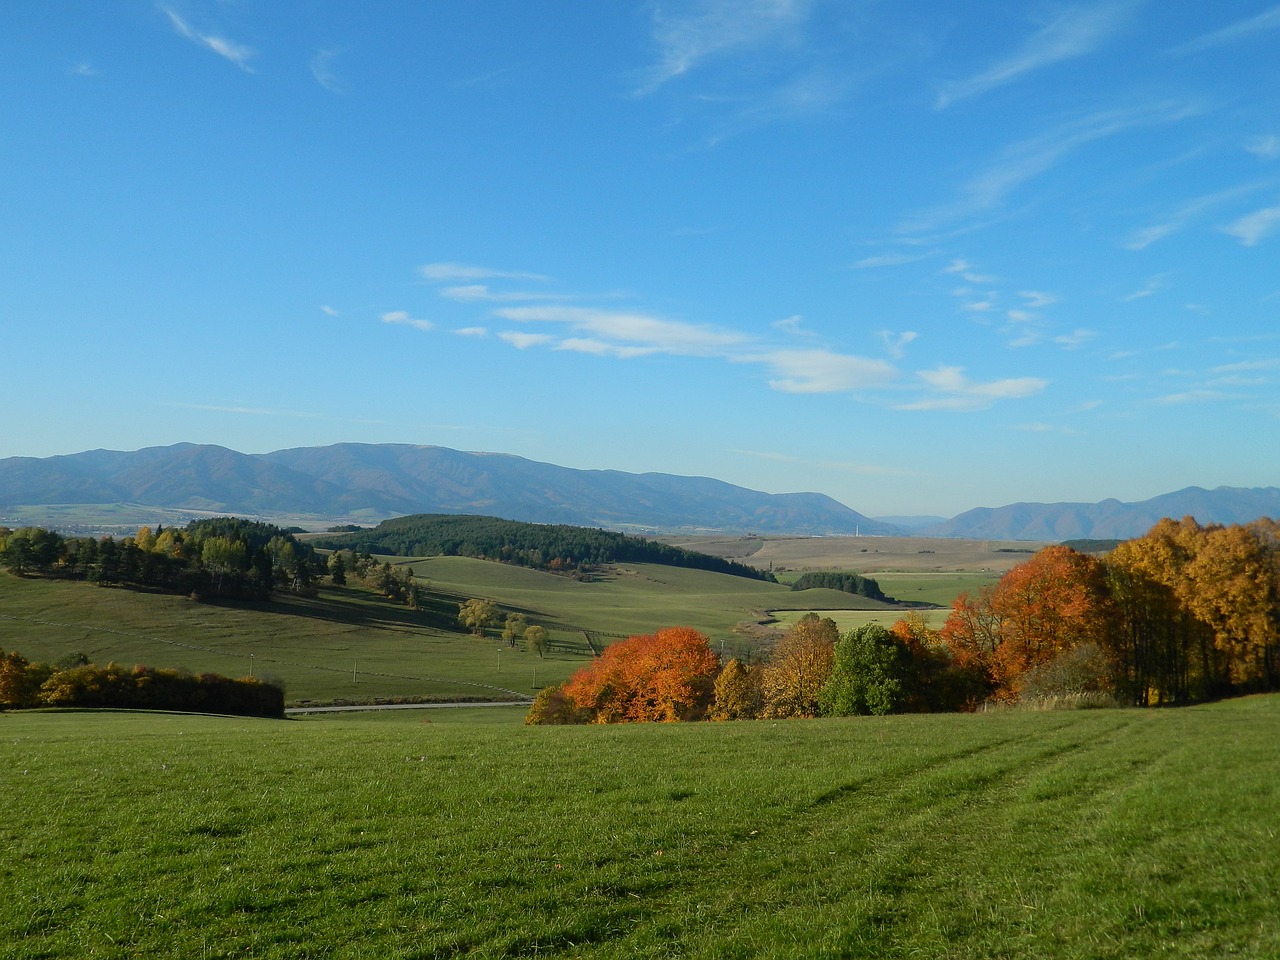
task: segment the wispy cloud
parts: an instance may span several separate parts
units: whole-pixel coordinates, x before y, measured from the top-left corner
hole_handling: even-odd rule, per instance
[[[1091,7],[1071,7],[1033,34],[1017,51],[967,79],[947,85],[939,94],[936,105],[939,110],[959,101],[983,94],[1052,64],[1090,54],[1122,29],[1133,6],[1130,1]]]
[[[1260,182],[1254,182],[1195,198],[1183,204],[1169,215],[1164,222],[1135,230],[1123,244],[1126,249],[1140,251],[1177,232],[1218,206],[1257,191],[1267,184]]]
[[[793,121],[822,116],[846,99],[853,86],[853,81],[822,68],[812,68],[777,85],[734,104],[727,117],[719,122],[707,140],[707,145],[713,147],[730,138],[781,121]]]
[[[1263,160],[1272,160],[1280,157],[1280,136],[1274,135],[1261,135],[1250,138],[1244,145],[1246,150]]]
[[[484,304],[489,318],[524,327],[497,331],[496,338],[520,350],[543,349],[630,361],[658,355],[691,357],[763,368],[769,389],[788,394],[852,393],[867,403],[888,404],[887,392],[904,390],[902,372],[894,363],[919,336],[913,331],[880,331],[878,336],[888,359],[858,355],[825,346],[791,347],[723,326],[673,319],[639,309],[618,309],[545,302],[552,293],[512,294],[508,299],[525,301],[507,305],[508,294],[493,291],[486,283],[468,283],[441,291],[457,304]],[[971,383],[959,377],[959,368],[944,368],[942,372],[922,374],[920,382],[930,386],[930,393],[944,394],[901,409],[982,409],[998,401],[1023,395],[1043,382],[1026,379]],[[419,269],[430,278],[529,278],[532,274],[441,262]],[[803,318],[794,314],[771,325],[789,336],[814,337],[802,327]],[[417,324],[406,312],[383,315],[383,322]],[[453,332],[487,337],[488,328],[478,325]],[[948,382],[946,369],[957,371]],[[582,297],[562,296],[569,301]]]
[[[1073,152],[1089,144],[1115,136],[1136,128],[1170,124],[1196,115],[1200,109],[1197,105],[1178,101],[1163,101],[1093,113],[1061,124],[1037,137],[1018,142],[1006,148],[995,162],[963,185],[955,201],[909,217],[895,229],[899,235],[926,233],[943,228],[998,207],[1018,188],[1048,172]]]
[[[1025,299],[1025,307],[1030,310],[1035,310],[1042,309],[1057,303],[1059,299],[1055,296],[1044,292],[1032,290],[1020,291],[1018,295]]]
[[[524,306],[498,309],[495,314],[505,319],[523,323],[538,322],[563,324],[574,332],[602,342],[678,355],[697,356],[722,355],[726,349],[740,345],[748,340],[744,335],[733,331],[666,319],[638,312],[612,311],[588,307],[546,306]]]
[[[94,77],[98,76],[98,72],[90,62],[86,61],[82,61],[71,64],[68,68],[68,72],[74,76],[87,77]]]
[[[1280,5],[1252,17],[1237,21],[1223,28],[1201,36],[1169,51],[1177,55],[1193,53],[1249,39],[1257,35],[1280,29]]]
[[[524,302],[544,300],[561,300],[574,299],[569,296],[543,291],[497,291],[485,284],[468,284],[443,288],[438,292],[441,297],[457,302]]]
[[[420,330],[427,331],[433,329],[433,325],[430,321],[412,318],[406,311],[394,311],[385,313],[380,316],[381,323],[396,325],[405,325]]]
[[[914,253],[894,252],[867,257],[853,263],[851,268],[860,270],[905,265],[923,260],[933,255],[932,253]]]
[[[499,338],[521,350],[548,344],[554,341],[553,336],[546,334],[534,334],[515,331],[505,331],[498,334]]]
[[[1169,274],[1163,274],[1149,278],[1142,287],[1120,298],[1121,302],[1127,303],[1152,296],[1168,285]]]
[[[955,259],[940,272],[945,274],[960,275],[967,283],[978,284],[988,284],[996,282],[998,278],[994,276],[980,273],[974,270],[972,265],[965,259]]]
[[[331,92],[340,94],[344,92],[343,86],[334,66],[334,62],[341,52],[337,49],[320,49],[313,55],[309,66],[313,77],[320,86]]]
[[[1234,237],[1244,246],[1249,247],[1255,246],[1278,226],[1280,226],[1280,205],[1261,209],[1240,218],[1232,223],[1222,227],[1222,231]]]
[[[795,314],[774,322],[771,326],[776,329],[795,336],[813,336],[811,332],[803,328],[803,319],[801,315]]]
[[[706,60],[732,53],[741,53],[792,41],[798,28],[807,18],[811,4],[808,0],[696,0],[692,3],[658,5],[653,12],[653,39],[658,49],[657,61],[647,70],[637,92],[643,96],[652,93],[671,80],[691,72]]]
[[[899,377],[899,371],[886,361],[866,358],[824,350],[790,350],[782,349],[762,353],[748,354],[735,358],[739,362],[758,363],[767,367],[772,375],[768,382],[771,388],[780,392],[798,394],[862,391],[886,387]]]
[[[321,305],[320,310],[327,315],[335,318],[339,316],[339,312],[330,306],[326,305]]]
[[[492,279],[509,279],[544,282],[549,280],[547,276],[531,272],[503,270],[468,264],[453,262],[434,262],[419,267],[419,273],[428,280],[439,282],[450,282],[473,281]]]
[[[900,333],[884,330],[879,335],[889,355],[895,359],[900,359],[904,356],[906,347],[918,338],[918,334],[913,331],[905,331]]]
[[[965,412],[987,409],[998,401],[1027,398],[1040,392],[1049,384],[1045,379],[1030,377],[1001,379],[984,383],[971,381],[964,375],[963,368],[956,366],[941,366],[932,370],[918,371],[917,376],[935,396],[899,406],[901,410],[943,410]]]
[[[1088,342],[1096,337],[1096,333],[1090,330],[1081,328],[1077,328],[1069,334],[1059,335],[1052,340],[1057,345],[1069,350],[1074,350]]]
[[[174,29],[179,35],[207,49],[231,62],[246,72],[254,72],[248,63],[256,54],[251,47],[212,33],[199,32],[173,10],[164,6],[159,6],[159,10],[166,15]]]
[[[1160,405],[1177,405],[1206,402],[1214,402],[1229,399],[1228,395],[1221,391],[1205,388],[1199,388],[1166,395],[1156,398],[1155,402]]]

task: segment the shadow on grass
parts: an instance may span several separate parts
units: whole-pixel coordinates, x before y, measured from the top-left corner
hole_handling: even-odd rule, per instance
[[[454,615],[434,604],[426,610],[414,610],[388,599],[349,588],[323,588],[315,597],[280,597],[265,601],[235,601],[218,599],[205,601],[206,605],[232,611],[247,610],[275,616],[313,619],[367,629],[382,630],[429,630],[459,633]]]

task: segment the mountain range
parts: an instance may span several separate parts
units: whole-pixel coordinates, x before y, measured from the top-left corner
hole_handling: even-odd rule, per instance
[[[888,536],[903,535],[1053,541],[1077,538],[1121,538],[1140,535],[1162,517],[1194,516],[1201,522],[1236,523],[1280,514],[1280,488],[1190,488],[1137,503],[1024,503],[971,510],[939,523],[905,517],[872,519],[820,493],[767,494],[709,478],[568,468],[504,454],[470,453],[437,446],[347,443],[246,455],[220,446],[181,443],[129,452],[98,450],[50,458],[0,458],[0,506],[121,503],[246,515],[286,515],[369,522],[412,513],[480,514],[533,522],[572,524],[638,532]]]

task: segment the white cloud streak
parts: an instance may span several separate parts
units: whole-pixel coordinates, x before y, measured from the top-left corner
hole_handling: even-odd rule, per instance
[[[1193,53],[1249,39],[1257,35],[1274,30],[1280,29],[1280,5],[1250,18],[1234,22],[1228,26],[1195,39],[1172,50],[1172,54],[1179,55]]]
[[[1199,107],[1181,102],[1166,101],[1099,112],[1062,124],[1040,136],[1016,143],[1007,148],[995,163],[971,179],[961,188],[959,197],[952,203],[916,214],[899,225],[896,232],[901,235],[919,234],[939,229],[1000,206],[1013,191],[1050,170],[1070,154],[1088,144],[1118,135],[1135,128],[1171,124],[1195,115]]]
[[[964,376],[963,368],[956,366],[941,366],[932,370],[917,372],[917,376],[936,396],[897,407],[902,410],[940,410],[966,412],[987,409],[999,400],[1023,399],[1041,392],[1048,384],[1047,380],[1031,377],[1001,379],[985,383],[973,382]]]
[[[658,60],[647,72],[637,94],[651,94],[668,82],[692,71],[708,59],[732,53],[742,53],[770,45],[783,44],[794,38],[796,29],[807,19],[810,6],[809,0],[697,0],[693,3],[679,4],[674,11],[670,5],[659,5],[653,13],[653,38],[659,50]]]
[[[179,35],[209,50],[234,64],[244,71],[252,73],[249,62],[255,55],[255,51],[250,47],[214,34],[197,31],[173,10],[161,5],[158,9],[166,15],[174,29]]]
[[[1263,160],[1272,160],[1280,157],[1280,136],[1274,135],[1264,135],[1251,138],[1245,143],[1245,150]]]
[[[379,316],[382,323],[394,325],[405,325],[419,330],[426,331],[433,329],[433,325],[430,321],[412,318],[406,311],[390,311]]]
[[[1255,182],[1195,198],[1185,203],[1169,215],[1165,222],[1148,226],[1134,231],[1123,245],[1127,250],[1140,251],[1165,238],[1179,231],[1215,207],[1257,191],[1267,184]]]
[[[510,279],[543,282],[550,280],[546,275],[523,271],[510,271],[454,262],[435,262],[421,266],[418,272],[425,278],[434,282],[459,282],[492,279]]]
[[[312,58],[309,66],[313,77],[319,85],[330,92],[340,94],[345,92],[342,84],[333,66],[335,60],[342,51],[335,49],[321,49],[316,52]]]
[[[1223,227],[1224,232],[1236,238],[1243,246],[1251,247],[1256,245],[1280,225],[1280,205],[1255,211]]]
[[[1092,8],[1074,7],[1068,9],[1029,38],[1020,49],[970,78],[946,86],[939,94],[936,105],[938,109],[944,109],[959,101],[983,94],[1050,65],[1091,53],[1117,33],[1125,25],[1132,3],[1113,3]]]
[[[741,356],[737,361],[764,364],[771,372],[770,387],[780,392],[798,394],[861,391],[885,387],[899,377],[898,371],[885,361],[841,354],[825,350],[784,350]]]
[[[546,306],[527,306],[498,309],[495,315],[517,322],[548,322],[565,324],[572,330],[600,341],[677,355],[700,356],[721,355],[728,348],[742,345],[747,339],[740,333],[655,317],[641,313],[610,311],[584,307]]]

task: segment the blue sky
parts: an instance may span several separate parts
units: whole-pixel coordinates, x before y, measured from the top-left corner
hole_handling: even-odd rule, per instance
[[[679,3],[198,0],[41,1],[0,11],[0,358],[0,456],[37,456],[195,441],[252,452],[346,441],[415,443],[508,453],[573,467],[710,476],[768,492],[819,491],[869,515],[941,514],[1020,501],[1142,499],[1184,487],[1280,485],[1280,8],[1273,1],[1024,3],[701,0]]]

